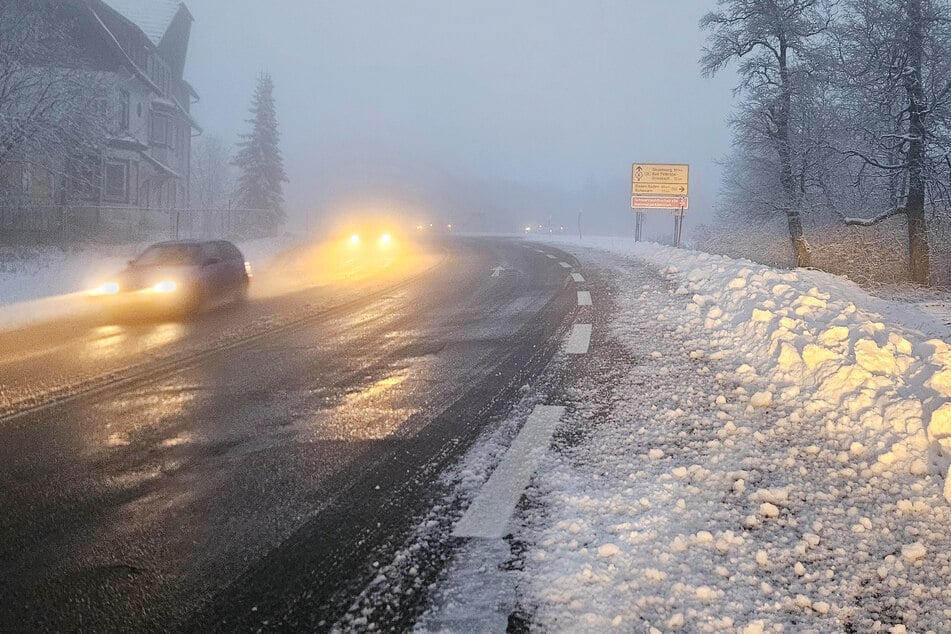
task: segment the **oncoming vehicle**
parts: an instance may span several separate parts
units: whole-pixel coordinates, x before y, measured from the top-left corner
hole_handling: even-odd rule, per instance
[[[163,313],[198,313],[210,307],[229,301],[243,301],[247,296],[251,275],[250,265],[236,246],[230,242],[222,240],[204,241],[184,240],[156,243],[149,247],[114,278],[93,289],[89,294],[105,302],[111,309],[129,309]]]

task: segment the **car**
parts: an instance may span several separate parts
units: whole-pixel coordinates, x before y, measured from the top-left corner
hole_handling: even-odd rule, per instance
[[[106,281],[91,291],[90,295],[113,309],[129,309],[165,313],[194,314],[226,302],[240,302],[247,298],[251,276],[251,266],[239,249],[233,243],[223,240],[177,240],[156,243],[150,246],[137,257],[129,262],[126,268],[110,280]]]

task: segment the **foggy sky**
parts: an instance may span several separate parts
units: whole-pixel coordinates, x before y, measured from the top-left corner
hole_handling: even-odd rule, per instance
[[[428,0],[273,0],[185,0],[195,19],[185,76],[202,96],[193,113],[205,130],[233,144],[247,128],[248,108],[258,74],[266,70],[273,76],[288,184],[285,190],[289,214],[297,221],[318,224],[331,214],[384,207],[403,212],[411,221],[471,222],[473,229],[515,230],[521,225],[547,222],[575,227],[578,209],[583,208],[585,229],[604,233],[628,233],[634,224],[629,204],[631,162],[682,162],[691,164],[691,208],[686,230],[711,216],[721,175],[714,161],[729,152],[730,133],[727,126],[735,78],[731,72],[712,80],[701,79],[697,63],[704,38],[696,25],[715,0],[500,0],[464,1]],[[669,231],[670,215],[658,212],[647,232]]]

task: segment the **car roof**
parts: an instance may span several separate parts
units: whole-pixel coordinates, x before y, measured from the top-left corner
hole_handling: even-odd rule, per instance
[[[150,247],[159,246],[174,246],[178,245],[187,246],[199,246],[216,243],[224,243],[233,245],[230,241],[221,239],[208,240],[186,239],[182,239],[178,240],[172,240],[153,243]]]

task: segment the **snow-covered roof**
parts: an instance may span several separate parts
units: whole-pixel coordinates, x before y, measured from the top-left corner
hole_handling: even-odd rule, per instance
[[[184,4],[179,0],[103,0],[103,2],[138,27],[149,39],[154,45],[158,46],[170,26],[172,21]]]

